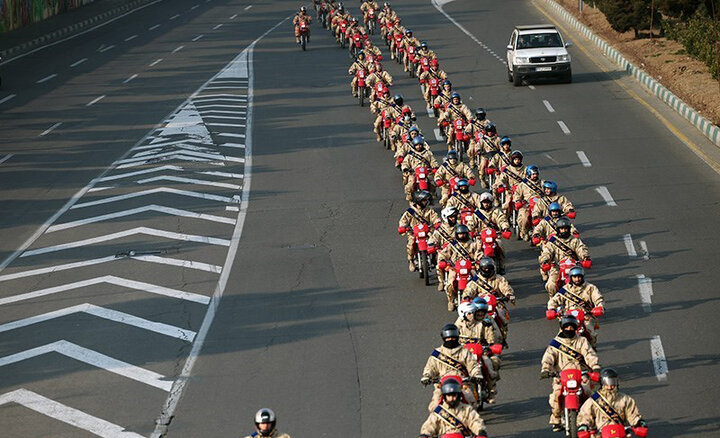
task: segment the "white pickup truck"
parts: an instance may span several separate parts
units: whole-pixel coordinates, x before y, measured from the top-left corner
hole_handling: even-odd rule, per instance
[[[528,80],[540,77],[557,77],[563,82],[568,83],[572,82],[571,57],[567,50],[571,43],[565,42],[555,26],[547,24],[527,25],[516,26],[511,36],[507,49],[508,80],[517,86]]]

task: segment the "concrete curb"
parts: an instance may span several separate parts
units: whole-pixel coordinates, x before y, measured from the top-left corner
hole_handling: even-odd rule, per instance
[[[707,119],[702,116],[694,109],[688,105],[646,72],[636,66],[623,57],[622,54],[601,38],[594,33],[560,5],[553,0],[542,0],[557,13],[570,25],[577,29],[599,47],[607,57],[611,59],[643,85],[646,89],[664,102],[692,124],[716,145],[720,147],[720,127],[714,125]]]
[[[133,0],[124,5],[107,11],[90,18],[66,27],[62,28],[50,33],[5,50],[0,51],[0,57],[6,59],[45,44],[51,42],[99,23],[126,12],[143,4],[150,2],[154,0]]]

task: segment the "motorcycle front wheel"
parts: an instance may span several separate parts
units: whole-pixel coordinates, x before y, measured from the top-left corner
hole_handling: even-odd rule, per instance
[[[577,419],[578,411],[574,410],[570,410],[566,409],[566,415],[565,417],[566,421],[565,428],[566,436],[572,438],[578,438],[578,432]]]
[[[428,256],[426,251],[422,251],[420,252],[421,262],[421,270],[424,274],[425,285],[428,286],[430,283],[429,267]]]

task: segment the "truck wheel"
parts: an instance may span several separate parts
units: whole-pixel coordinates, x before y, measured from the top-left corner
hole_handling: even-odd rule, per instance
[[[517,87],[522,85],[522,80],[520,76],[518,75],[513,75],[513,85]]]

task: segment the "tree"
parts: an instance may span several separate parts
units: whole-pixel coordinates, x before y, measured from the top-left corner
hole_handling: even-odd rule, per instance
[[[633,29],[636,39],[639,35],[639,31],[649,28],[652,5],[652,0],[600,0],[598,4],[599,8],[604,14],[615,31],[623,33]],[[655,14],[655,22],[658,23],[659,15],[656,7]]]

